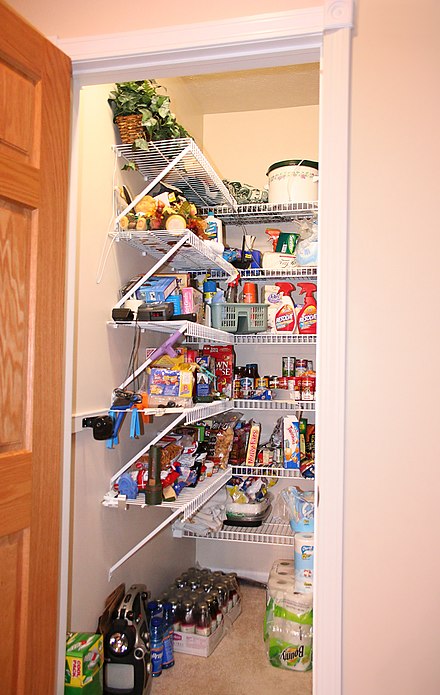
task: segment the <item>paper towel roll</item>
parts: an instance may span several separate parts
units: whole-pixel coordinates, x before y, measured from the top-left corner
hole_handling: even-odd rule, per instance
[[[295,534],[294,545],[295,587],[298,592],[313,592],[314,545],[314,534],[300,533]]]
[[[275,576],[269,578],[268,587],[268,594],[277,600],[284,597],[285,594],[293,594],[295,590],[295,581],[294,576],[284,578]]]
[[[294,576],[294,566],[293,559],[283,559],[281,560],[275,561],[273,565],[271,570],[270,575],[271,576],[277,575],[281,577]]]

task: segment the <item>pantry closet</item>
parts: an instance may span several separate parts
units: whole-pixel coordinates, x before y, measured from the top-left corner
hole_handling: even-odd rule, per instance
[[[248,545],[243,543],[172,538],[171,526],[167,525],[123,565],[115,569],[111,582],[107,582],[109,569],[132,548],[163,523],[168,512],[163,509],[109,508],[101,504],[111,478],[139,449],[139,442],[129,440],[127,427],[121,434],[121,442],[115,450],[107,450],[102,442],[93,441],[90,430],[82,428],[83,417],[106,412],[112,389],[125,378],[132,342],[131,330],[106,326],[119,288],[130,276],[144,272],[154,261],[128,245],[110,242],[108,236],[112,222],[112,189],[121,164],[112,151],[115,135],[107,100],[110,84],[86,86],[81,89],[76,139],[79,145],[78,174],[79,193],[77,263],[73,429],[74,433],[72,449],[74,482],[70,628],[77,630],[93,630],[106,596],[117,583],[145,582],[154,595],[179,572],[194,563],[222,569],[234,569],[243,575],[263,579],[275,558],[286,557],[286,546],[275,544]],[[301,151],[307,138],[307,157],[320,160],[318,144],[318,107],[314,100],[304,104],[288,106],[284,100],[280,112],[270,113],[274,106],[264,103],[265,108],[248,109],[249,113],[204,111],[202,98],[196,101],[191,94],[190,81],[197,78],[159,78],[167,87],[176,113],[222,178],[233,179],[264,187],[266,166]],[[294,345],[294,352],[269,344],[264,351],[264,374],[274,360],[290,354],[301,355]],[[321,384],[322,404],[325,409],[331,400],[324,389],[334,378],[327,373]],[[227,227],[228,242],[232,244],[241,238],[241,227]],[[271,145],[272,135],[282,133],[277,150],[268,154],[262,150]],[[246,342],[237,346],[237,363],[243,362],[249,348]],[[150,332],[144,346],[154,347],[160,344],[161,336]],[[131,174],[126,178],[135,194],[142,189],[142,184]],[[165,426],[165,417],[156,419],[145,437]],[[323,335],[327,341],[329,328],[324,302]],[[269,410],[261,414],[268,430],[273,416]],[[250,111],[255,114],[256,132],[249,130]],[[132,78],[155,77],[154,70],[145,70],[144,75],[135,74]],[[259,164],[245,151],[262,154]],[[285,66],[278,72],[286,77],[294,71]],[[326,266],[324,270],[324,285],[331,284]],[[244,93],[246,74],[240,73],[243,80],[240,95]],[[244,144],[244,132],[249,137],[244,150],[239,150]],[[259,247],[265,243],[259,228]],[[305,72],[312,64],[303,61]],[[283,115],[289,116],[284,126],[281,121]],[[320,137],[326,132],[322,121]],[[338,436],[333,428],[330,438]],[[253,231],[252,222],[245,225]],[[323,439],[329,443],[328,432]]]

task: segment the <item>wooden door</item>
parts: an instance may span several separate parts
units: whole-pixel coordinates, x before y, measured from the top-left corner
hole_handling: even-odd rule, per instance
[[[55,680],[60,542],[61,469],[63,436],[63,376],[67,185],[70,124],[70,60],[7,7],[0,3],[0,594],[3,634],[0,656],[0,691],[5,695],[31,693],[48,695],[54,692]]]

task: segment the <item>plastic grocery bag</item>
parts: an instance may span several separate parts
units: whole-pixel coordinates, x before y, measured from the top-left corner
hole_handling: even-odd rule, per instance
[[[284,502],[289,516],[291,529],[295,532],[305,532],[312,533],[314,530],[314,491],[305,491],[296,486],[285,488],[280,494]]]

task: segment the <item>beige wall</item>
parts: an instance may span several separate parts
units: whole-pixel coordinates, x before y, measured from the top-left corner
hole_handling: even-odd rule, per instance
[[[164,4],[147,3],[143,0],[131,0],[127,5],[106,0],[75,0],[75,2],[61,2],[55,3],[51,0],[10,0],[9,4],[14,8],[45,35],[62,38],[123,32],[174,25],[178,25],[232,18],[271,12],[279,12],[320,5],[319,0],[275,0],[268,6],[267,0],[243,0],[239,3],[229,0],[220,3],[206,2],[206,0],[192,0],[184,4],[178,0],[169,0]]]
[[[208,114],[204,115],[204,152],[222,177],[232,181],[239,181],[260,188],[267,186],[267,168],[274,162],[291,158],[318,160],[318,138],[319,106],[306,106],[292,108],[259,110],[248,112]]]

